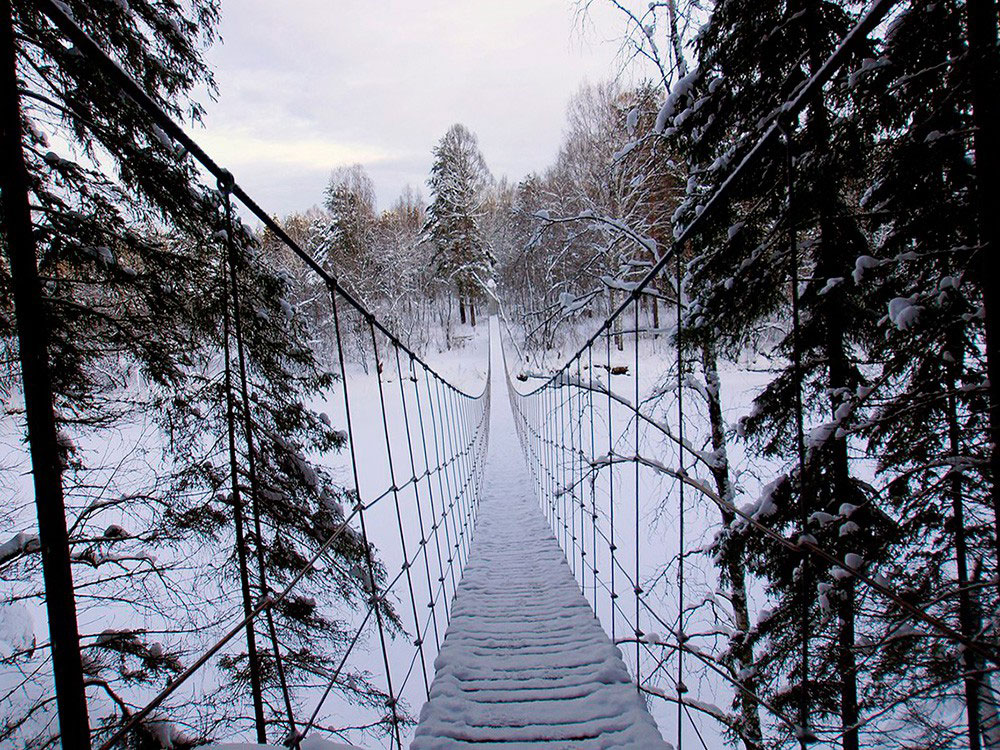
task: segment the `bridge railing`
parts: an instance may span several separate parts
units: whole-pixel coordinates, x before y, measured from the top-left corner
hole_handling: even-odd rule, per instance
[[[212,240],[219,250],[221,281],[223,305],[219,377],[225,396],[225,436],[217,436],[227,452],[227,506],[231,507],[242,614],[209,624],[204,630],[221,634],[153,696],[147,690],[123,697],[97,727],[63,727],[63,747],[90,747],[91,736],[102,750],[131,746],[170,718],[170,702],[216,665],[220,657],[246,658],[248,693],[234,692],[251,706],[257,742],[276,739],[292,747],[317,729],[337,733],[324,711],[332,694],[375,715],[363,729],[382,732],[392,746],[402,749],[413,709],[429,694],[434,659],[450,617],[450,604],[469,553],[482,484],[489,423],[490,374],[481,393],[469,393],[452,384],[385,326],[373,312],[338,281],[333,270],[322,266],[121,69],[55,0],[38,0],[37,6],[88,62],[116,83],[148,116],[149,122],[215,179],[220,231]],[[336,377],[328,395],[330,439],[341,450],[307,458],[270,431],[273,422],[260,405],[261,383],[250,340],[262,320],[248,298],[247,280],[262,259],[235,213],[241,203],[326,290]],[[311,591],[327,570],[337,571],[328,584],[343,590],[327,620],[344,619],[348,624],[331,663],[304,664],[279,616],[290,605],[316,606],[302,591],[308,581]],[[310,518],[279,519],[261,510],[267,495],[279,491],[261,476],[264,459],[285,461],[312,489],[319,509]],[[268,562],[285,524],[307,542],[287,574],[271,580]],[[314,460],[346,483],[329,494],[309,464]],[[382,672],[363,658],[362,650],[378,653]],[[339,569],[353,558],[351,570]]]
[[[744,535],[782,549],[806,571],[811,564],[861,584],[871,597],[899,615],[899,624],[916,623],[952,644],[975,653],[990,672],[1000,665],[994,649],[928,610],[913,604],[851,555],[844,557],[815,541],[806,516],[798,520],[790,536],[767,522],[768,508],[740,508],[716,478],[729,472],[725,453],[712,449],[706,403],[718,400],[718,373],[701,383],[692,377],[694,353],[686,342],[685,247],[733,200],[747,200],[748,182],[767,172],[777,182],[757,185],[757,194],[795,201],[794,158],[799,117],[856,50],[884,21],[896,2],[877,0],[831,56],[761,127],[760,135],[742,151],[742,157],[641,279],[621,286],[625,298],[555,373],[534,370],[507,357],[507,382],[519,437],[544,512],[585,595],[614,641],[622,646],[640,692],[676,705],[676,748],[693,741],[708,748],[694,715],[714,725],[715,735],[737,737],[748,747],[761,746],[762,732],[745,718],[759,713],[792,743],[837,742],[851,729],[817,721],[820,689],[810,676],[817,650],[812,588],[802,592],[794,617],[800,661],[781,705],[767,698],[755,683],[752,663],[734,669],[732,627],[721,629],[715,580],[688,560],[718,544],[711,531],[739,527]],[[794,320],[791,338],[798,353],[799,238],[794,225],[774,227],[769,241],[787,243],[792,277],[789,289]],[[803,421],[801,361],[795,359],[799,451],[786,476],[795,494],[803,492],[807,467]],[[673,324],[656,328],[648,299],[673,307]],[[721,695],[747,708],[740,714],[717,706]],[[693,406],[691,394],[712,389],[715,397]],[[803,586],[812,586],[805,573],[797,573]],[[738,625],[747,632],[754,623],[742,622]]]

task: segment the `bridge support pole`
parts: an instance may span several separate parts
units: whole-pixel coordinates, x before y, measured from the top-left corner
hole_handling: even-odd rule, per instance
[[[10,270],[39,533],[62,748],[69,750],[89,750],[90,736],[62,483],[62,466],[56,428],[51,372],[48,357],[48,333],[29,207],[29,181],[21,140],[21,110],[17,79],[13,13],[10,0],[0,0],[0,133],[0,192],[3,204],[3,231]]]

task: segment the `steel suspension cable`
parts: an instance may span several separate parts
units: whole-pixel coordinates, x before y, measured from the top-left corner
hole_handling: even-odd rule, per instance
[[[442,388],[440,382],[435,379],[435,386],[438,410],[438,417],[441,428],[441,437],[443,450],[453,452],[450,431],[445,429],[446,407],[446,397],[442,398]],[[453,499],[449,507],[448,520],[452,525],[454,540],[449,552],[448,562],[452,563],[455,558],[460,559],[460,531],[451,509],[454,503]],[[459,481],[455,474],[455,468],[453,464],[452,471],[453,487],[451,481],[448,482],[448,496],[451,500],[459,495]],[[458,589],[453,576],[453,589]]]
[[[580,519],[579,530],[581,545],[581,590],[586,591],[586,553],[585,514],[583,471],[583,393],[576,389],[577,398],[576,411],[577,432],[576,437],[577,442],[575,450],[575,463],[580,481],[578,498]],[[582,358],[577,357],[577,382],[582,381]]]
[[[679,473],[685,475],[684,432],[684,384],[683,299],[682,253],[678,252],[676,258],[676,301],[675,338],[676,342],[677,392],[676,405],[677,409],[678,459]],[[678,489],[679,520],[678,565],[678,616],[677,639],[679,649],[677,653],[677,680],[676,689],[680,699],[688,691],[684,681],[684,650],[680,647],[684,646],[686,640],[684,616],[685,607],[685,485],[682,481],[677,483]],[[682,704],[679,700],[677,716],[677,750],[683,750],[682,713]]]
[[[445,498],[450,499],[451,493],[447,470],[437,474],[439,489],[442,500],[442,518],[435,517],[433,528],[436,530],[443,522],[444,526],[449,575],[451,580],[453,596],[457,588],[452,567],[452,545],[447,513],[445,509]],[[440,460],[440,452],[437,421],[434,396],[430,393],[430,385],[425,375],[425,385],[428,395],[428,405],[430,409],[430,419],[432,427],[436,460]],[[450,611],[446,607],[446,623],[450,625]],[[435,379],[435,395],[437,392],[437,385]]]
[[[599,620],[600,616],[597,610],[597,567],[600,557],[597,552],[597,483],[591,479],[590,486],[590,525],[591,529],[590,542],[590,550],[593,555],[594,567],[593,585],[594,589],[594,613]],[[595,436],[594,419],[594,394],[593,390],[587,390],[587,402],[588,412],[587,421],[590,426],[590,454],[587,461],[588,469],[594,462],[595,454],[594,440]],[[587,350],[587,370],[589,377],[594,378],[594,351],[592,347]]]
[[[614,511],[615,497],[614,491],[615,487],[613,472],[609,472],[609,516],[610,520],[608,545],[610,561],[610,580],[611,586],[609,595],[611,615],[611,636],[613,643],[616,638],[616,618],[614,613],[618,596],[616,589],[615,570],[616,555]],[[609,327],[605,338],[606,348],[608,386],[607,391],[608,446],[606,455],[610,457],[613,450],[613,410],[611,394],[611,378],[612,374],[611,353],[611,328]]]
[[[227,235],[225,249],[223,291],[223,333],[224,385],[226,393],[226,414],[229,464],[231,484],[231,496],[243,610],[246,623],[246,636],[251,687],[251,696],[254,708],[255,725],[258,743],[266,743],[266,723],[263,706],[262,690],[257,652],[256,637],[251,616],[253,609],[249,580],[249,570],[244,525],[242,495],[239,479],[238,456],[236,444],[236,412],[234,387],[232,373],[232,359],[230,343],[231,327],[230,287],[228,269],[229,245],[232,239]]]
[[[422,454],[425,467],[430,465],[427,447],[427,438],[424,425],[423,412],[421,407],[420,390],[415,361],[411,357],[410,362],[410,369],[412,376],[415,404],[420,433]],[[430,507],[430,522],[433,533],[438,571],[438,583],[444,583],[444,570],[442,562],[434,499],[433,484],[428,476],[427,481],[428,503]],[[432,589],[430,568],[427,562],[426,548],[428,534],[421,516],[420,520],[421,534],[421,543],[425,548],[425,565],[427,569],[428,587],[430,593]],[[440,635],[438,629],[437,618],[435,613],[434,618],[435,649],[440,649]],[[432,613],[436,610],[431,605]],[[423,377],[427,377],[425,369]]]
[[[640,581],[640,510],[640,425],[639,420],[634,420],[634,514],[635,573],[633,584],[635,607],[634,631],[636,639],[636,660],[635,677],[637,685],[641,684],[641,667],[639,641],[643,635],[640,625],[640,599],[642,592]],[[639,364],[639,298],[635,297],[633,301],[634,335],[633,366],[633,395],[636,411],[640,403]]]

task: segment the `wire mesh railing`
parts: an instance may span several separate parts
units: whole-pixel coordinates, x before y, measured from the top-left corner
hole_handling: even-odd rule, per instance
[[[892,708],[866,716],[846,689],[834,700],[832,690],[869,666],[876,647],[859,646],[846,632],[840,603],[864,596],[868,607],[890,613],[887,642],[914,623],[971,658],[969,669],[980,675],[994,673],[1000,661],[990,638],[895,589],[875,567],[835,537],[819,536],[820,525],[840,519],[843,538],[855,529],[853,504],[825,508],[817,466],[827,437],[848,418],[847,406],[836,412],[835,423],[807,424],[821,409],[806,400],[802,274],[821,274],[801,258],[802,248],[817,238],[800,227],[809,226],[807,203],[795,174],[804,160],[817,158],[816,149],[839,147],[832,138],[824,146],[806,138],[807,109],[845,66],[863,66],[858,53],[882,26],[896,2],[875,2],[827,59],[819,62],[786,100],[758,125],[760,134],[733,151],[743,155],[674,233],[675,240],[578,350],[552,374],[524,371],[507,361],[507,382],[519,438],[544,512],[583,591],[614,641],[622,647],[640,692],[675,704],[673,745],[712,746],[712,737],[730,736],[749,748],[764,747],[763,724],[780,743],[836,742],[857,748],[859,733]],[[773,468],[777,477],[751,507],[737,506],[722,419],[718,366],[688,291],[693,266],[688,244],[719,234],[719,216],[735,217],[727,239],[738,242],[744,225],[755,225],[759,250],[741,266],[727,257],[724,244],[717,254],[729,288],[765,247],[780,246],[790,312],[788,385],[782,396],[791,403],[793,461]],[[747,595],[766,601],[770,593],[746,571],[749,553],[772,555],[772,567],[786,564],[790,605],[779,619],[765,608],[757,624],[748,619]],[[769,641],[787,671],[764,687],[750,639],[780,619]],[[852,675],[846,678],[830,673],[829,612],[841,612],[840,666]],[[665,298],[675,311],[669,343],[655,323],[652,306]],[[718,578],[689,563],[690,557],[711,552],[719,569]],[[769,197],[788,209],[769,225],[758,209]],[[978,726],[970,719],[970,746],[979,747]],[[719,708],[720,695],[730,698],[735,709]],[[968,679],[959,669],[952,682]],[[715,733],[706,740],[705,721]]]
[[[218,486],[219,505],[230,513],[236,586],[222,581],[223,595],[240,614],[225,615],[202,628],[214,637],[159,692],[117,696],[113,710],[92,727],[66,720],[61,725],[63,747],[132,747],[169,719],[171,700],[201,680],[221,682],[220,659],[235,665],[234,701],[249,703],[257,742],[278,740],[296,748],[305,736],[319,730],[336,733],[339,727],[324,720],[334,693],[348,704],[359,704],[373,717],[363,730],[382,733],[391,745],[402,749],[412,717],[407,713],[429,695],[434,659],[450,617],[450,604],[469,553],[482,485],[489,424],[490,373],[481,394],[466,393],[439,374],[308,253],[80,27],[62,2],[40,0],[36,5],[86,61],[115,84],[147,116],[149,125],[218,181],[204,196],[214,208],[219,231],[207,241],[215,277],[204,279],[206,304],[219,299],[220,347],[208,360],[205,389],[222,394],[217,439],[224,461],[210,473]],[[235,215],[239,201],[327,291],[333,375],[322,397],[333,418],[298,403],[264,406],[283,378],[296,379],[297,355],[270,359],[262,343],[282,328],[271,323],[273,313],[293,315],[286,302],[267,296],[282,289],[253,288],[267,262],[254,247],[254,239]],[[339,631],[324,660],[307,653],[310,622],[320,633]],[[322,435],[319,449],[289,437],[308,429]],[[335,591],[322,615],[314,596],[325,587]],[[379,668],[361,658],[363,651],[378,654]]]

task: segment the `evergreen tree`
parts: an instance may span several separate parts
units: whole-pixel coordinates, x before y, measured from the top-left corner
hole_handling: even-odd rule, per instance
[[[227,583],[243,575],[258,597],[283,585],[344,515],[338,501],[345,493],[303,456],[338,449],[345,436],[304,404],[333,381],[308,349],[304,327],[286,300],[289,281],[260,256],[246,230],[236,222],[231,237],[237,294],[232,294],[222,195],[199,187],[197,165],[99,68],[29,3],[17,3],[11,16],[23,117],[23,142],[42,299],[52,381],[52,404],[62,436],[63,484],[69,507],[70,549],[78,600],[90,623],[121,601],[126,604],[114,630],[81,634],[93,730],[101,737],[176,672],[211,633],[205,626],[236,614],[238,596]],[[213,0],[180,3],[71,0],[61,6],[170,116],[197,121],[202,111],[190,94],[199,85],[214,87],[201,50],[214,39],[219,7]],[[333,554],[344,563],[316,573],[273,614],[290,647],[286,677],[299,679],[335,657],[344,641],[336,606],[368,600],[364,585],[346,572],[369,552],[355,534],[346,534]],[[20,671],[22,702],[5,703],[0,740],[46,744],[54,741],[48,647],[15,654],[9,668]],[[224,439],[230,410],[243,397],[221,377],[224,321],[234,324],[235,300],[240,307],[251,416],[237,424],[239,490],[234,497]],[[106,442],[113,431],[144,423],[160,426],[147,459],[152,471],[128,486],[86,448]],[[227,702],[232,721],[199,726],[197,706],[175,706],[176,718],[199,737],[242,730],[248,673],[248,656],[236,645],[217,665],[233,675],[222,688],[236,698]],[[38,596],[37,544],[25,543],[2,561],[14,582],[6,597]],[[15,347],[10,264],[0,265],[0,333],[8,350]],[[207,607],[192,593],[208,571],[197,566],[216,566],[219,588]],[[261,652],[255,661],[267,692],[279,689],[273,663]],[[345,691],[361,701],[382,700],[360,679]],[[140,730],[137,742],[170,736],[153,725]],[[232,536],[237,518],[250,530],[239,545]],[[280,722],[279,701],[269,700],[268,722]],[[247,467],[255,461],[255,487],[248,488]],[[3,383],[17,382],[9,359]],[[0,239],[9,257],[10,224]],[[237,369],[235,343],[230,339],[233,370]]]
[[[860,201],[869,213],[877,241],[870,256],[858,257],[853,281],[868,290],[885,335],[876,348],[881,364],[880,386],[871,396],[879,408],[864,429],[901,534],[892,554],[899,564],[894,585],[970,639],[996,636],[982,614],[996,609],[996,587],[978,585],[996,575],[989,454],[982,298],[973,266],[976,242],[975,178],[972,163],[972,94],[961,2],[910,5],[894,20],[880,53],[855,74],[861,94],[874,104],[862,110],[865,128],[882,134],[879,158],[871,161],[870,186]],[[988,674],[974,651],[965,648],[959,659],[953,646],[922,637],[908,637],[878,651],[877,689],[910,707],[914,736],[941,746],[992,746],[983,723],[987,706],[996,704]],[[954,722],[936,710],[963,680],[968,736],[950,732]],[[884,625],[890,636],[896,631],[891,620]]]
[[[842,115],[853,107],[843,68],[825,90],[811,101],[800,122],[785,122],[792,144],[794,164],[791,213],[784,202],[784,152],[776,148],[727,207],[715,213],[712,224],[694,243],[689,271],[690,328],[739,346],[763,320],[794,320],[777,346],[788,362],[760,395],[742,427],[761,456],[785,459],[792,467],[756,509],[777,529],[811,535],[839,558],[850,552],[872,562],[882,554],[878,511],[852,474],[846,427],[866,380],[857,363],[872,329],[859,300],[842,282],[867,245],[851,203],[868,145],[856,125]],[[687,135],[691,177],[680,219],[690,221],[739,157],[781,112],[780,107],[815,72],[855,21],[841,3],[782,3],[763,9],[735,0],[719,3],[698,41],[699,67],[678,83],[660,114],[659,126],[670,136],[680,130]],[[737,520],[720,542],[720,555],[750,556],[750,570],[763,577],[776,604],[746,637],[758,656],[758,686],[785,715],[799,715],[798,740],[808,740],[814,729],[803,723],[810,708],[816,718],[838,714],[845,748],[857,748],[860,712],[854,630],[857,607],[853,580],[760,539],[756,531]],[[861,508],[856,518],[828,524],[854,506]],[[803,673],[803,646],[811,646],[810,674]],[[801,414],[807,425],[800,441],[797,422]],[[800,451],[804,470],[796,468]]]
[[[424,237],[435,249],[434,261],[438,272],[454,282],[459,302],[460,322],[465,324],[467,307],[471,325],[475,326],[475,304],[482,296],[481,287],[491,275],[494,259],[482,230],[487,192],[492,178],[478,147],[477,138],[464,125],[456,124],[451,127],[434,149],[434,162],[429,180],[431,202],[427,210],[427,221],[424,228]]]

